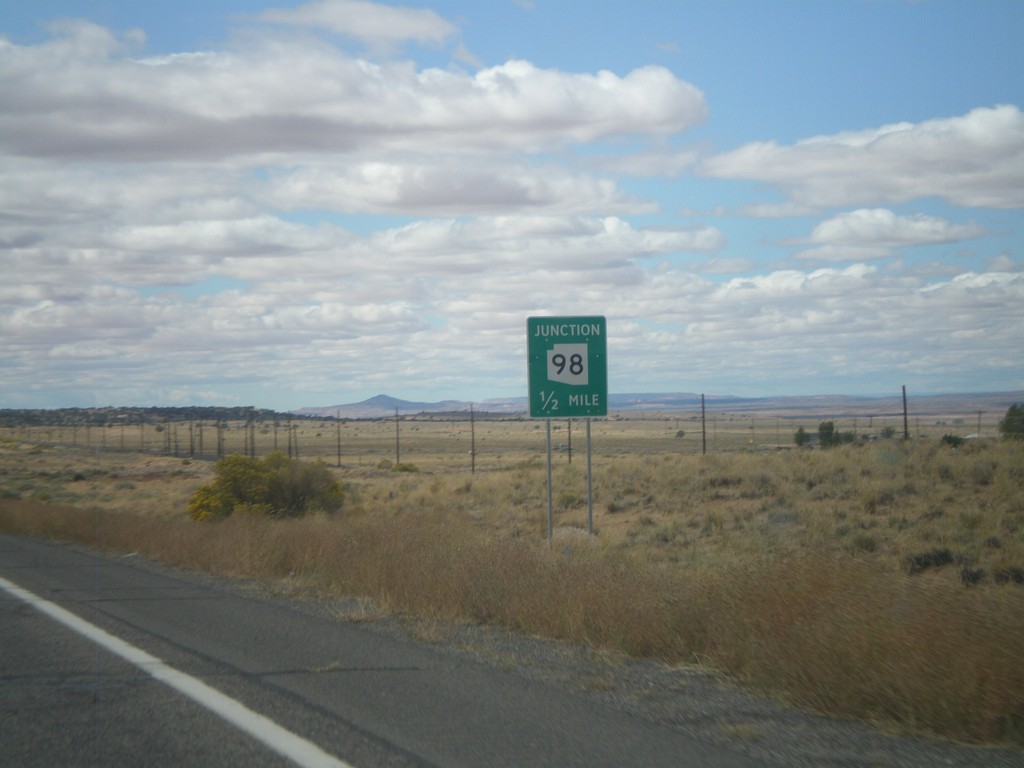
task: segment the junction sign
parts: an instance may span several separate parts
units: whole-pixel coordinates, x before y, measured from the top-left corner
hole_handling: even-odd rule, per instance
[[[607,344],[606,319],[602,316],[582,316],[578,317],[530,317],[527,321],[528,343],[529,415],[535,418],[568,418],[606,416],[608,395],[607,378]]]

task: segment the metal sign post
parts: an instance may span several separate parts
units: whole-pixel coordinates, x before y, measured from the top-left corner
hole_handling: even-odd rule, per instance
[[[547,534],[549,543],[553,540],[553,496],[552,473],[551,432],[551,428],[550,419],[546,419],[546,461],[547,495]]]
[[[591,420],[589,416],[586,421],[587,469],[587,493],[588,515],[588,535],[593,535],[593,497],[592,482],[591,459]]]
[[[546,437],[547,471],[548,539],[553,539],[553,521],[550,418],[587,418],[588,533],[593,534],[590,417],[607,415],[607,342],[606,319],[602,316],[582,316],[577,317],[531,317],[527,319],[528,353],[529,410],[531,418],[547,419]]]

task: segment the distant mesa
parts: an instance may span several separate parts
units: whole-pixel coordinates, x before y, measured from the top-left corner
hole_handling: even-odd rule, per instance
[[[360,402],[319,407],[304,407],[294,412],[304,416],[349,418],[356,419],[394,416],[396,412],[402,415],[426,413],[444,413],[469,411],[472,406],[478,410],[518,413],[526,411],[526,398],[520,398],[521,402],[514,408],[491,407],[486,403],[471,403],[467,401],[448,400],[433,402],[408,401],[383,394],[379,394]]]
[[[727,395],[705,395],[705,406],[709,411],[783,416],[818,415],[836,418],[896,415],[902,413],[901,393],[898,388],[891,396],[817,395],[746,398]],[[495,398],[475,402],[454,400],[431,402],[408,401],[385,394],[379,394],[360,402],[317,407],[304,407],[293,412],[299,416],[362,419],[392,417],[397,413],[401,415],[432,414],[469,412],[471,407],[480,414],[523,415],[528,411],[527,397]],[[983,410],[1003,411],[1013,403],[1024,401],[1024,392],[971,393],[935,395],[915,395],[910,392],[911,413],[919,416]],[[609,410],[613,412],[649,412],[700,411],[701,395],[694,393],[623,393],[609,395]]]
[[[396,415],[396,410],[400,415],[468,412],[472,406],[478,412],[491,414],[524,415],[528,409],[527,397],[485,399],[479,402],[448,400],[429,402],[408,401],[385,394],[379,394],[361,402],[319,407],[304,407],[294,412],[299,415],[317,417],[362,418],[378,418]],[[699,408],[701,395],[692,393],[625,393],[609,396],[609,407],[615,411],[672,411]],[[757,402],[758,400],[719,395],[706,397],[708,402],[714,401],[720,410],[726,403],[732,406]]]
[[[396,411],[402,416],[431,415],[435,418],[467,419],[471,407],[482,418],[526,418],[527,397],[494,398],[477,401],[444,400],[436,402],[408,401],[385,394],[380,394],[358,403],[303,408],[283,413],[253,406],[124,406],[17,409],[0,408],[0,426],[37,425],[61,425],[100,426],[178,422],[264,422],[293,417],[310,418],[376,419],[394,417]],[[897,387],[890,396],[824,395],[806,395],[745,398],[727,395],[705,394],[704,399],[708,418],[757,417],[843,419],[898,416],[903,412],[901,393]],[[941,394],[916,394],[909,389],[909,415],[915,417],[954,418],[953,423],[973,424],[985,413],[1003,415],[1012,404],[1024,403],[1024,391],[981,392]],[[651,418],[680,418],[680,414],[699,419],[702,395],[693,393],[622,393],[609,395],[609,416],[646,415]]]

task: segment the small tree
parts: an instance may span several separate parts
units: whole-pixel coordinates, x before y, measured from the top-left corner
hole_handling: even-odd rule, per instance
[[[800,447],[806,446],[810,441],[811,437],[801,425],[796,432],[794,437],[796,445]]]
[[[1017,403],[1010,406],[1005,416],[999,423],[999,430],[1001,435],[1006,439],[1024,440],[1024,404]]]
[[[341,507],[344,493],[343,488],[323,462],[304,462],[290,458],[279,452],[275,452],[260,460],[240,455],[231,455],[217,462],[215,481],[198,488],[189,503],[189,514],[195,520],[211,520],[221,518],[238,511],[254,512],[275,517],[290,517],[301,516],[312,510],[335,511]]]
[[[322,461],[308,462],[290,459],[279,453],[270,455],[264,460],[270,468],[266,500],[272,516],[301,516],[311,509],[334,511],[341,507],[343,496],[342,487]]]
[[[818,429],[819,440],[821,447],[831,447],[854,441],[855,437],[853,431],[843,432],[837,431],[833,421],[820,422]]]

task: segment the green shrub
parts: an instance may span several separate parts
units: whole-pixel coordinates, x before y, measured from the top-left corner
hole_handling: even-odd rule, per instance
[[[873,536],[866,533],[858,533],[852,537],[848,544],[848,550],[853,553],[862,552],[870,553],[876,551],[878,547],[878,540]]]
[[[823,421],[818,426],[819,444],[823,447],[831,447],[847,443],[851,443],[856,439],[853,431],[843,432],[836,431],[834,421]]]
[[[233,510],[233,503],[229,496],[215,482],[198,488],[189,502],[188,507],[189,516],[193,519],[202,521],[217,519],[230,514]]]
[[[273,517],[297,517],[313,510],[333,512],[340,509],[343,499],[343,488],[323,462],[302,462],[275,451],[261,460],[240,455],[231,455],[217,462],[215,481],[198,488],[189,503],[189,516],[196,520],[212,520],[225,517],[237,511],[267,515]]]
[[[999,428],[1000,434],[1007,439],[1011,439],[1024,440],[1024,404],[1013,404],[1009,408],[1004,418],[1000,421]]]
[[[572,491],[561,491],[558,495],[554,505],[561,510],[568,510],[581,504],[582,500],[579,495]]]
[[[319,461],[312,463],[288,459],[283,454],[277,453],[266,457],[265,461],[271,469],[268,482],[266,503],[270,505],[273,516],[299,516],[312,509],[335,511],[341,506],[343,495],[341,486],[324,463]]]

